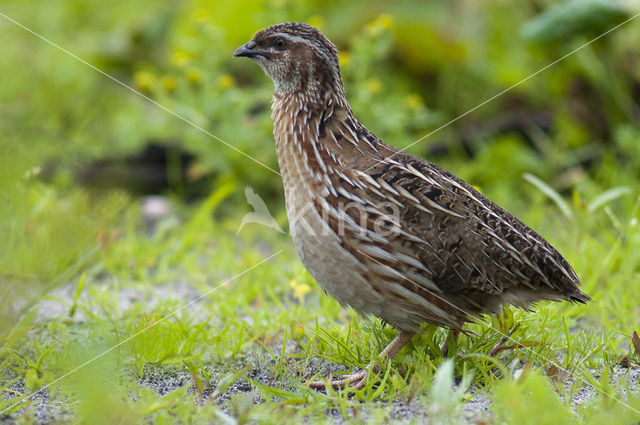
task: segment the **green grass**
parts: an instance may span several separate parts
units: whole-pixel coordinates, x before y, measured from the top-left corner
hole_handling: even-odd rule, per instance
[[[640,241],[631,230],[638,224],[638,203],[624,197],[593,210],[576,195],[569,219],[547,197],[536,197],[536,187],[525,186],[534,199],[523,217],[558,245],[575,266],[594,302],[584,306],[542,303],[535,314],[508,308],[501,315],[467,326],[479,336],[462,336],[457,347],[458,358],[444,360],[439,350],[447,331],[427,326],[380,376],[372,376],[362,391],[322,394],[306,388],[303,383],[325,375],[328,364],[340,371],[364,368],[393,337],[395,332],[375,319],[364,319],[340,306],[321,291],[296,259],[288,236],[252,224],[235,236],[239,220],[211,220],[211,215],[235,187],[220,187],[208,200],[158,222],[152,235],[145,230],[134,202],[116,225],[119,237],[101,244],[89,269],[67,285],[67,296],[45,295],[47,302],[60,304],[60,313],[41,321],[29,314],[4,334],[3,366],[6,376],[24,377],[25,387],[17,392],[5,392],[5,398],[17,401],[46,385],[49,396],[80,422],[99,414],[110,424],[115,420],[207,422],[213,414],[230,421],[280,423],[283,419],[324,421],[329,411],[354,423],[364,420],[390,421],[395,403],[412,403],[443,424],[461,420],[464,402],[473,397],[466,389],[486,395],[492,400],[493,423],[556,423],[557,418],[566,418],[567,423],[596,423],[610,416],[632,424],[638,417],[614,398],[621,398],[636,409],[640,408],[637,390],[621,395],[627,386],[624,369],[619,368],[621,356],[629,355],[633,367],[640,359],[629,346],[631,332],[637,328],[638,293],[626,287],[637,276],[636,261]],[[158,399],[144,378],[152,370],[172,391]],[[571,408],[571,400],[588,385],[601,389],[583,405]],[[523,344],[521,348],[504,350],[494,359],[487,353],[505,334],[511,338],[504,345]],[[225,282],[224,286],[174,315],[185,303]],[[32,413],[27,399],[19,416],[26,420]],[[273,258],[238,277],[233,277],[273,254]],[[170,378],[176,374],[186,378],[177,389]],[[92,361],[60,381],[55,380],[86,362]],[[619,374],[617,384],[608,380],[612,370]],[[114,350],[95,360],[90,359],[115,346]],[[535,415],[543,404],[546,415]]]
[[[425,156],[439,142],[449,149],[434,160],[470,182],[550,240],[574,267],[593,301],[587,305],[541,303],[534,314],[511,308],[466,326],[475,336],[461,336],[450,358],[443,358],[440,347],[448,340],[447,330],[426,326],[380,375],[371,376],[361,391],[320,393],[305,387],[307,381],[348,373],[367,366],[396,334],[375,318],[362,318],[324,294],[297,259],[289,235],[250,223],[237,233],[242,216],[251,210],[243,198],[246,185],[264,198],[283,229],[287,229],[280,178],[8,22],[0,20],[0,34],[11,42],[1,63],[0,114],[0,342],[0,411],[20,423],[327,423],[391,423],[404,418],[407,422],[515,424],[633,424],[638,422],[640,353],[630,336],[640,328],[640,182],[640,133],[637,120],[638,25],[630,24],[412,148],[411,152]],[[451,9],[438,2],[399,1],[388,7],[355,2],[267,2],[242,6],[255,13],[238,15],[238,5],[211,0],[191,2],[179,8],[172,3],[115,1],[108,11],[97,1],[60,1],[29,6],[7,0],[1,10],[272,167],[276,167],[268,106],[272,86],[257,68],[231,62],[231,51],[264,24],[293,19],[320,22],[339,44],[347,93],[360,119],[380,135],[401,148],[586,41],[590,31],[562,35],[549,45],[517,36],[539,9],[538,2],[470,4]],[[134,151],[151,139],[174,140],[198,155],[191,173],[212,175],[205,199],[185,202],[179,183],[164,195],[172,210],[156,220],[144,215],[143,200],[121,190],[95,191],[79,187],[73,172],[78,163]],[[527,134],[485,131],[471,141],[472,159],[456,142],[475,125],[508,115],[516,106],[529,112],[545,110],[555,118],[552,130],[531,129]],[[566,8],[539,15],[531,31],[570,16]],[[597,28],[620,16],[611,9],[594,21]],[[472,410],[485,397],[491,401],[487,412]],[[488,354],[499,342],[508,347],[492,357]]]

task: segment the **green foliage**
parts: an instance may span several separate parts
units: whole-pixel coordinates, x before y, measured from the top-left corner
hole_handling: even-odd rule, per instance
[[[521,30],[526,39],[537,42],[551,42],[578,35],[587,34],[593,37],[613,27],[629,17],[629,11],[620,4],[599,0],[565,0],[549,7],[549,8],[525,24]]]
[[[494,408],[499,420],[505,423],[534,424],[555,424],[559,423],[568,424],[576,423],[576,419],[572,413],[569,406],[566,406],[555,392],[548,380],[541,376],[538,372],[523,368],[518,379],[506,379],[494,387]]]
[[[162,319],[177,307],[172,303],[163,316],[151,315],[144,315],[138,319],[132,328],[133,336],[131,346],[135,360],[138,365],[139,375],[142,376],[146,362],[171,364],[185,362],[199,358],[204,351],[198,348],[198,342],[202,342],[207,322],[191,325],[187,322],[177,323]]]
[[[431,417],[435,423],[465,423],[461,417],[462,401],[470,386],[472,375],[465,376],[462,382],[455,389],[454,372],[454,365],[452,360],[446,359],[439,367],[434,375],[428,403],[427,407]]]

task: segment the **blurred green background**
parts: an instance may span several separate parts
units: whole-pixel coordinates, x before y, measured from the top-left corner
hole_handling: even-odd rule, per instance
[[[57,287],[76,281],[84,274],[98,278],[125,275],[143,281],[161,269],[165,280],[185,276],[160,263],[162,247],[151,241],[127,250],[126,240],[149,237],[143,230],[149,223],[141,206],[146,195],[163,195],[175,212],[166,228],[201,212],[206,220],[225,224],[209,237],[234,251],[260,243],[259,236],[234,237],[240,218],[248,211],[243,188],[251,185],[286,229],[281,177],[194,127],[198,126],[277,171],[270,115],[271,81],[251,62],[231,58],[232,51],[265,25],[294,20],[316,25],[337,45],[347,94],[357,118],[385,141],[402,148],[430,133],[408,150],[449,169],[554,240],[580,273],[595,273],[590,290],[605,277],[592,271],[591,259],[603,256],[623,238],[635,236],[640,162],[640,22],[630,22],[528,80],[522,80],[640,11],[638,1],[571,0],[467,1],[240,1],[192,0],[186,1],[0,0],[0,11],[69,52],[64,52],[0,16],[0,274],[0,330],[5,348],[16,347],[15,326],[32,305]],[[628,265],[608,264],[608,274],[625,267],[628,288],[637,288],[638,256],[627,256]],[[73,54],[149,98],[143,98],[68,54]],[[456,118],[515,84],[511,90],[461,118]],[[620,319],[630,326],[638,320],[637,308],[631,317]],[[149,99],[180,115],[194,126],[167,112]],[[608,303],[602,310],[615,315],[616,306]],[[587,242],[596,246],[585,256]],[[538,177],[525,180],[524,172]],[[194,250],[187,240],[185,250]]]

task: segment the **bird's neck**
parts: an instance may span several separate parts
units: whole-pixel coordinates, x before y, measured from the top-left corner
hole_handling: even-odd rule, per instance
[[[274,124],[274,136],[276,143],[276,150],[283,177],[286,173],[292,175],[299,174],[298,178],[303,178],[302,174],[318,179],[322,173],[331,172],[336,167],[343,165],[340,158],[344,151],[337,143],[344,143],[344,139],[339,139],[331,145],[328,140],[336,140],[332,135],[334,131],[347,123],[354,127],[357,123],[343,94],[335,91],[322,92],[315,90],[283,93],[275,91],[272,106],[272,117]]]
[[[272,117],[274,124],[274,134],[277,144],[286,143],[301,144],[306,145],[318,142],[323,136],[324,131],[328,125],[337,120],[346,120],[356,122],[353,117],[351,109],[342,90],[331,90],[327,91],[313,90],[283,92],[275,90],[272,105]]]
[[[330,173],[337,168],[349,167],[355,164],[374,163],[384,153],[392,149],[369,131],[356,120],[340,86],[340,90],[328,90],[324,92],[303,92],[281,93],[275,92],[272,105],[272,117],[274,124],[274,134],[279,164],[282,168],[286,162],[296,161],[299,169],[312,169],[318,179],[318,170]]]

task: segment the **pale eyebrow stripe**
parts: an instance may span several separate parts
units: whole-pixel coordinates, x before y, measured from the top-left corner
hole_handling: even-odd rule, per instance
[[[302,42],[312,47],[314,46],[313,42],[305,38],[287,33],[282,32],[278,32],[271,35],[276,36],[282,37],[290,41],[295,42]]]

